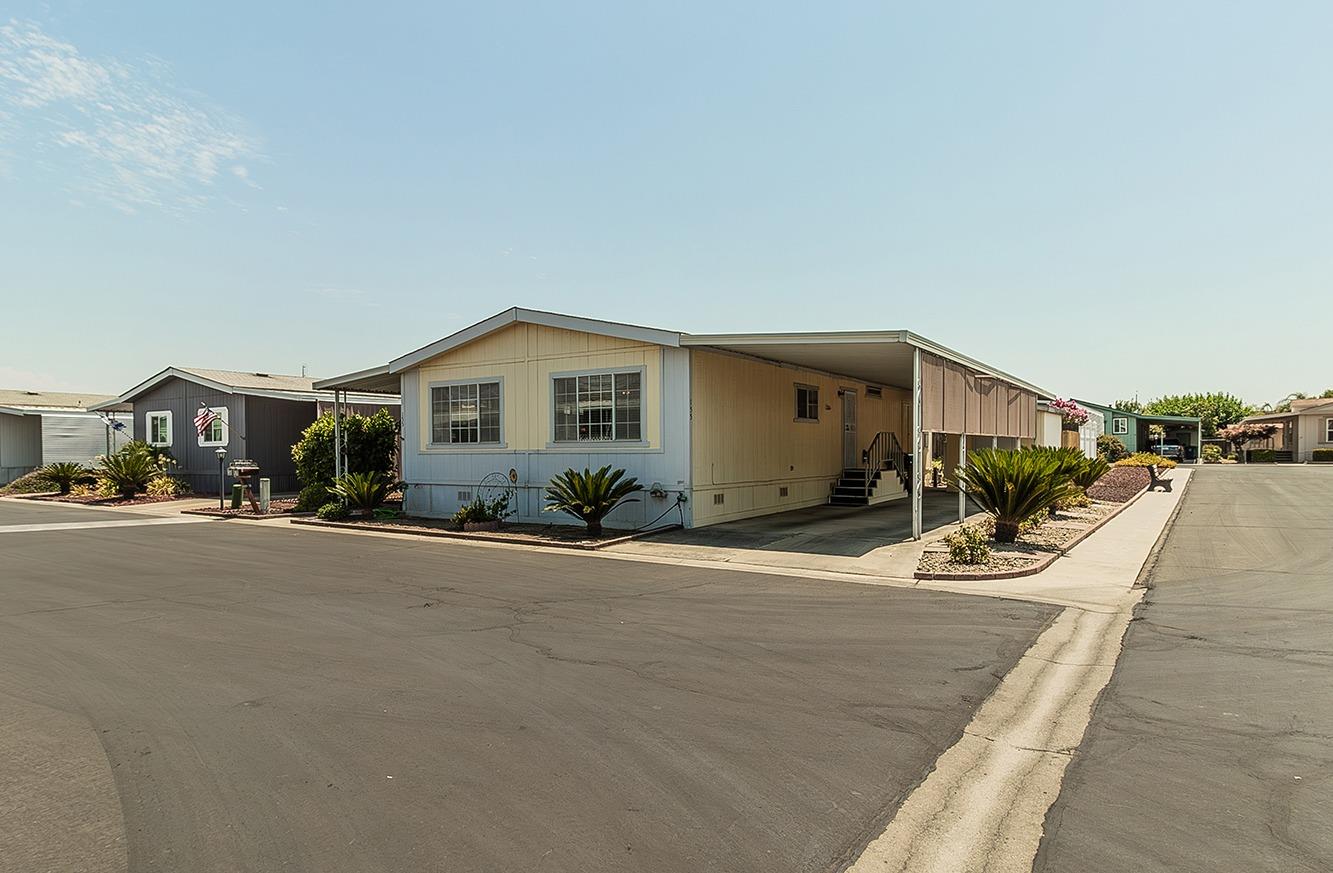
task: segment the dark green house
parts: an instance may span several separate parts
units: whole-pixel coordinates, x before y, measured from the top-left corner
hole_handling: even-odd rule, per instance
[[[1197,417],[1154,415],[1130,412],[1079,399],[1080,404],[1103,413],[1105,433],[1117,437],[1130,452],[1154,451],[1162,440],[1178,442],[1183,447],[1185,461],[1198,461],[1202,437],[1201,419]],[[1149,429],[1151,425],[1161,425],[1165,431],[1162,437],[1151,436]]]

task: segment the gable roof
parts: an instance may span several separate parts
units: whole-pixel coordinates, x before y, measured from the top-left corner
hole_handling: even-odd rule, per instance
[[[1298,401],[1293,401],[1293,407],[1290,411],[1269,413],[1249,416],[1241,421],[1246,422],[1269,421],[1292,418],[1304,415],[1333,415],[1333,399],[1319,399],[1317,404],[1305,404],[1298,408],[1294,404]]]
[[[302,401],[333,400],[332,392],[315,389],[313,377],[188,367],[168,367],[116,398],[112,398],[113,403],[131,402],[158,385],[172,378],[181,379],[225,393]],[[381,396],[366,398],[367,402],[395,402],[397,398]],[[348,398],[351,403],[363,399],[354,395]],[[92,408],[105,409],[110,404],[102,404]]]
[[[1160,421],[1201,424],[1201,418],[1197,417],[1153,414],[1134,412],[1088,401],[1081,399],[1076,399],[1079,404],[1102,411],[1104,415],[1109,415],[1130,417],[1152,421]]]
[[[681,334],[673,331],[514,307],[391,361],[388,366],[390,373],[397,373],[516,323],[534,324],[673,347],[679,347]]]
[[[64,411],[83,411],[90,410],[116,400],[114,396],[106,395],[70,392],[32,391],[0,389],[0,407],[11,409],[36,412],[41,410]],[[127,411],[129,407],[117,408],[118,404],[113,404],[109,411]]]

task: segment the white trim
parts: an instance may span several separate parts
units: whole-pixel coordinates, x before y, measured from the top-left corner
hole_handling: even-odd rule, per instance
[[[198,447],[224,447],[228,445],[230,433],[229,411],[227,406],[209,407],[210,411],[217,414],[222,424],[222,439],[218,441],[208,441],[196,431]],[[198,409],[194,414],[198,416]],[[195,424],[192,419],[192,426]]]
[[[154,447],[172,447],[174,440],[174,430],[173,415],[171,410],[153,410],[145,412],[145,428],[144,437],[147,444]],[[159,416],[165,417],[166,421],[167,438],[166,442],[157,442],[152,439],[153,434],[152,419]]]
[[[415,366],[444,353],[467,344],[516,323],[527,323],[672,347],[681,346],[681,334],[665,330],[514,307],[463,329],[414,351],[393,360],[388,365],[388,373],[396,373]]]
[[[548,397],[550,404],[550,425],[547,448],[569,450],[577,446],[580,452],[586,447],[648,447],[646,414],[648,394],[646,366],[641,365],[558,372],[550,373],[548,379]],[[615,439],[614,396],[612,400],[613,418],[612,430],[613,438],[609,440],[557,440],[556,435],[556,408],[555,383],[557,379],[576,379],[576,418],[577,414],[577,378],[587,376],[612,375],[612,389],[614,395],[614,376],[636,372],[640,376],[639,419],[640,438],[636,439]],[[666,427],[664,420],[660,426]]]
[[[332,391],[268,389],[243,388],[224,384],[175,367],[169,367],[132,388],[126,393],[104,403],[88,407],[88,411],[103,411],[110,407],[129,402],[147,391],[171,378],[176,378],[216,390],[221,393],[263,397],[277,399],[312,402],[321,401],[332,402]],[[393,405],[401,401],[395,395],[360,394],[348,393],[345,398],[348,403]]]
[[[1325,418],[1325,438],[1324,442],[1329,443],[1333,443],[1333,417]]]
[[[427,384],[427,400],[426,419],[428,438],[424,445],[424,450],[437,452],[450,451],[503,450],[507,449],[506,421],[504,405],[505,395],[504,376],[487,376],[457,380],[433,381]],[[444,388],[463,385],[479,385],[497,383],[499,392],[499,441],[461,442],[457,443],[451,442],[438,443],[434,441],[434,413],[433,390],[437,388]],[[480,436],[480,419],[478,419],[478,436]]]
[[[1112,415],[1112,435],[1118,436],[1127,435],[1129,434],[1128,426],[1129,418],[1125,416]]]

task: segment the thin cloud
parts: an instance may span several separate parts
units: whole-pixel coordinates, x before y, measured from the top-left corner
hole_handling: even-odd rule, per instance
[[[96,60],[83,56],[76,46],[47,35],[36,23],[11,20],[0,28],[0,120],[8,120],[0,129],[10,141],[10,172],[18,172],[17,144],[29,146],[36,167],[49,163],[62,151],[73,159],[71,193],[89,194],[129,213],[148,206],[173,210],[203,207],[212,199],[221,174],[226,170],[239,183],[258,189],[245,163],[260,158],[259,145],[238,119],[177,86],[166,63],[151,58],[135,65],[113,60]]]

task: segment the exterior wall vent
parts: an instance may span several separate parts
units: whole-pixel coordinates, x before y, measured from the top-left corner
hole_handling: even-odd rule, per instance
[[[470,490],[459,490],[457,493],[457,500],[461,502],[470,502],[472,498],[472,494]]]
[[[882,390],[880,387],[872,386],[867,386],[866,392],[867,397],[882,397]]]
[[[784,498],[789,496],[789,486],[779,486],[779,497]]]
[[[725,494],[721,492],[713,494],[713,505],[723,505],[725,501]]]

